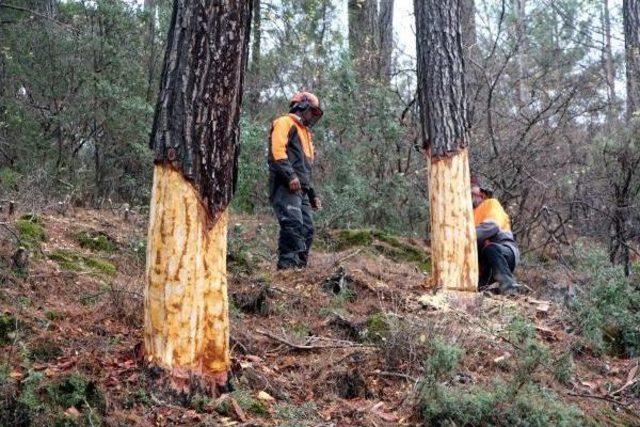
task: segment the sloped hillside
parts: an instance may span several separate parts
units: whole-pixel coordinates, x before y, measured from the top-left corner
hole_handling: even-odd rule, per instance
[[[49,213],[3,217],[0,232],[0,425],[371,425],[517,425],[639,425],[638,354],[596,350],[577,326],[571,299],[564,291],[571,277],[579,289],[582,278],[566,274],[552,262],[531,264],[518,273],[532,292],[512,299],[486,293],[449,301],[425,287],[429,262],[424,242],[400,238],[375,230],[321,230],[309,268],[299,271],[276,271],[274,259],[277,227],[271,217],[234,217],[231,222],[229,255],[233,364],[236,391],[214,399],[200,394],[181,401],[169,400],[152,386],[153,374],[140,363],[145,238],[145,217],[121,212],[76,210],[62,215]],[[625,330],[604,334],[615,341]]]

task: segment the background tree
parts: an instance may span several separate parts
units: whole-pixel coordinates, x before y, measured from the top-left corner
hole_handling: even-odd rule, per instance
[[[415,0],[417,47],[418,97],[420,105],[423,145],[427,152],[429,167],[429,198],[431,225],[432,279],[434,285],[456,290],[473,291],[477,289],[478,273],[478,264],[474,223],[470,195],[470,178],[468,158],[468,130],[465,73],[461,36],[462,7],[459,1],[427,1]]]
[[[194,387],[190,380],[195,376],[201,380],[197,385],[209,388],[226,384],[229,365],[229,341],[226,283],[227,208],[234,191],[237,169],[240,108],[250,32],[251,1],[231,0],[201,3],[190,0],[177,0],[175,4],[169,34],[160,90],[151,137],[151,146],[156,154],[150,215],[147,260],[147,285],[145,295],[145,350],[147,361],[169,369],[173,387],[185,392]]]

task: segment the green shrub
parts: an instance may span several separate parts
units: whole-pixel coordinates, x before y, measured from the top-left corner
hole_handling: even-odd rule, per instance
[[[27,215],[16,221],[15,225],[22,245],[29,249],[36,249],[40,247],[40,245],[46,238],[41,220],[36,215]]]
[[[1,189],[7,192],[18,189],[16,188],[21,179],[21,174],[13,169],[8,167],[2,167],[0,170],[0,189]]]
[[[457,346],[448,344],[440,338],[435,338],[428,343],[430,350],[429,356],[425,362],[425,377],[430,378],[435,381],[443,380],[450,376],[458,365],[463,352],[461,348]]]
[[[390,328],[390,322],[387,316],[384,312],[379,312],[371,315],[367,318],[366,325],[366,339],[373,342],[377,342],[381,341],[388,335]]]
[[[581,412],[576,407],[564,404],[553,392],[528,383],[515,394],[511,385],[496,381],[487,388],[476,386],[465,388],[450,387],[434,382],[428,382],[422,387],[419,403],[419,411],[423,425],[453,425],[476,426],[488,425],[503,426],[584,426],[586,422]]]
[[[49,384],[46,387],[47,394],[51,401],[65,409],[73,406],[79,409],[89,406],[94,411],[104,412],[106,406],[106,402],[104,396],[93,381],[78,373],[74,373]]]
[[[254,414],[262,416],[268,414],[267,406],[261,401],[252,397],[250,393],[246,391],[242,390],[237,390],[231,394],[241,408]]]
[[[575,371],[575,367],[572,356],[571,352],[565,352],[558,357],[553,363],[553,374],[555,379],[561,383],[565,385],[570,385],[573,376]]]
[[[41,362],[47,362],[52,360],[62,355],[64,350],[60,347],[57,343],[51,339],[47,338],[41,338],[33,342],[30,349],[30,359]]]
[[[586,251],[579,246],[576,263],[577,267],[588,274],[589,282],[583,287],[579,288],[575,300],[570,307],[569,320],[576,326],[589,348],[598,353],[606,352],[618,356],[637,357],[640,353],[640,292],[624,274],[622,267],[611,265],[604,251],[597,249]]]
[[[39,395],[39,390],[43,377],[43,373],[30,371],[21,384],[21,390],[18,402],[26,407],[31,413],[37,412],[41,409],[43,405]]]
[[[317,408],[316,404],[313,402],[306,402],[300,405],[286,404],[275,405],[275,415],[279,420],[286,421],[278,424],[282,426],[293,426],[316,425],[315,415]]]
[[[17,327],[17,323],[15,317],[10,314],[6,313],[2,313],[0,316],[0,345],[5,345],[11,342],[11,338],[10,334],[14,332]]]

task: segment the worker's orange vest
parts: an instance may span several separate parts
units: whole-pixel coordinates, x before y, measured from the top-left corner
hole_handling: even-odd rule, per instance
[[[486,221],[491,221],[497,224],[501,231],[511,231],[510,219],[497,199],[491,198],[485,200],[474,209],[474,221],[476,226]]]

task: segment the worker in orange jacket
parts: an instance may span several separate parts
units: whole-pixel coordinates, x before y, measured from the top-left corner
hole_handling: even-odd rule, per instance
[[[315,153],[310,128],[314,126],[323,114],[318,98],[310,92],[298,92],[290,100],[289,113],[278,118],[272,124],[269,141],[268,163],[270,172],[269,181],[270,200],[280,225],[280,231],[278,243],[278,269],[306,267],[313,238],[313,227],[312,210],[321,209],[321,203],[312,186],[312,167]]]
[[[475,176],[472,180],[472,199],[474,211],[474,219],[478,244],[479,265],[480,269],[479,287],[480,291],[495,282],[499,283],[500,293],[509,294],[517,293],[522,287],[516,282],[513,272],[519,261],[520,253],[511,229],[510,219],[498,200],[493,197],[493,191],[488,185],[484,185]]]

